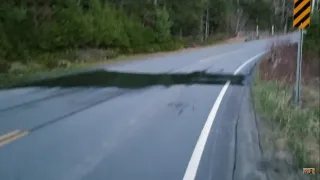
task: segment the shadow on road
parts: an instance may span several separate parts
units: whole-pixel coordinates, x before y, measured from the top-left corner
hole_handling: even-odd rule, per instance
[[[245,75],[217,74],[208,73],[204,71],[198,71],[190,73],[165,73],[157,74],[135,73],[121,72],[101,70],[85,72],[57,77],[39,80],[31,81],[10,86],[2,88],[5,89],[27,87],[108,87],[129,88],[133,89],[136,88],[140,88],[157,85],[170,86],[174,85],[178,85],[207,84],[224,84],[229,81],[231,84],[240,85],[244,85]]]

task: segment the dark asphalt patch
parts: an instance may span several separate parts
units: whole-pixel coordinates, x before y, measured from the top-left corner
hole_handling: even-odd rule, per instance
[[[79,73],[39,80],[31,81],[10,86],[11,87],[4,87],[4,89],[27,87],[107,87],[130,88],[132,89],[137,88],[142,88],[150,86],[159,85],[170,86],[174,85],[178,85],[207,84],[224,84],[229,81],[231,84],[242,85],[244,84],[245,76],[241,75],[221,74],[216,74],[208,73],[204,71],[198,71],[190,73],[165,73],[157,74],[135,73],[120,72],[112,71],[101,70],[92,71]]]

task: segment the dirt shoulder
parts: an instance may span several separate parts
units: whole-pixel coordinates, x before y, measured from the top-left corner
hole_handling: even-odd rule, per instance
[[[257,113],[261,147],[263,154],[263,165],[267,173],[268,179],[273,180],[291,179],[295,180],[314,179],[320,178],[320,111],[319,106],[320,102],[319,79],[315,66],[311,60],[306,57],[304,61],[303,82],[301,108],[295,107],[292,102],[295,74],[295,64],[296,45],[284,44],[271,50],[271,53],[264,57],[258,66],[253,85],[253,93],[255,105]],[[303,168],[316,168],[316,175],[310,174],[311,175],[303,174]]]

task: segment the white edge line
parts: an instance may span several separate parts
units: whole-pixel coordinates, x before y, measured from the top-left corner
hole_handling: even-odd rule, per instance
[[[238,74],[244,67],[250,63],[255,60],[259,57],[266,53],[267,52],[263,52],[261,53],[260,53],[253,57],[248,60],[235,70],[234,75]]]
[[[203,152],[211,129],[220,105],[225,94],[230,84],[229,80],[223,87],[218,96],[209,114],[205,124],[202,130],[199,138],[196,145],[191,157],[184,175],[183,180],[194,180],[198,169]],[[238,67],[234,73],[235,74],[236,74],[242,70],[246,65],[255,60],[266,52],[262,52],[248,60],[239,67]]]

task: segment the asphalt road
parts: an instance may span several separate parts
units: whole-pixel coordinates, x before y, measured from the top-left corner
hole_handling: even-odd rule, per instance
[[[257,174],[252,173],[257,164],[249,158],[259,151],[256,147],[257,139],[252,138],[256,133],[249,99],[248,86],[227,85],[178,85],[170,87],[156,86],[140,89],[100,88],[89,87],[77,88],[24,88],[0,91],[0,180],[7,180],[182,180],[198,179],[203,180],[214,179],[218,180],[245,179],[255,178]],[[117,71],[158,73],[165,72],[191,72],[197,70],[205,70],[217,73],[246,74],[266,49],[272,40],[266,39],[252,42],[229,44],[173,53],[139,61],[118,64],[106,67],[99,67]],[[296,38],[296,34],[292,34],[291,39]]]

